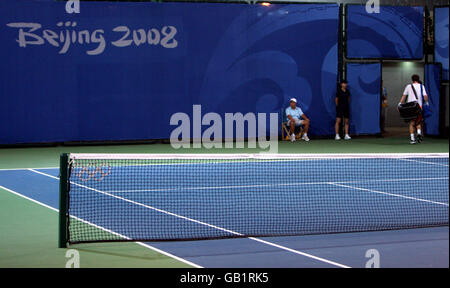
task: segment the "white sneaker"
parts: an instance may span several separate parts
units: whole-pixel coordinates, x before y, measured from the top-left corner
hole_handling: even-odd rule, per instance
[[[307,142],[311,141],[310,140],[307,135],[303,135],[302,137],[302,141],[303,140]]]
[[[338,133],[337,135],[336,133],[335,140],[341,140],[341,139]]]
[[[292,134],[291,137],[291,142],[295,142],[296,140],[295,134]]]
[[[351,137],[347,134],[346,134],[344,139],[347,140],[351,140]]]

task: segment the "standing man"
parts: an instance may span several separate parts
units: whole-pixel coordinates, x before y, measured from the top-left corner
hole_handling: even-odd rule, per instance
[[[349,114],[350,93],[347,87],[348,85],[347,80],[341,80],[340,86],[337,90],[335,102],[336,102],[336,116],[335,131],[336,133],[335,140],[341,140],[339,133],[339,128],[342,120],[343,122],[344,120],[345,140],[350,140],[351,138],[349,135]]]
[[[417,75],[413,75],[411,79],[413,83],[407,85],[399,103],[399,106],[406,101],[406,103],[417,102],[422,109],[423,105],[422,97],[427,105],[428,101],[428,96],[424,86],[420,83],[420,77]],[[421,142],[423,138],[421,123],[423,119],[422,114],[420,112],[416,119],[411,120],[409,123],[409,130],[410,134],[411,144],[416,144],[416,141]],[[415,132],[417,132],[417,139],[415,138]]]
[[[309,129],[310,124],[310,120],[309,119],[297,105],[297,101],[295,98],[291,98],[290,101],[290,106],[286,108],[285,112],[287,117],[287,125],[290,127],[291,139],[292,142],[295,142],[295,127],[304,126],[304,132],[302,137],[302,141],[303,140],[307,142],[310,141],[307,134]]]

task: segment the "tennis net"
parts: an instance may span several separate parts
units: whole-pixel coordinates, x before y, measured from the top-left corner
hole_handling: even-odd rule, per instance
[[[62,154],[61,159],[60,176],[60,247],[77,243],[117,241],[160,241],[210,239],[257,236],[279,236],[371,231],[448,225],[449,181],[449,154],[345,154],[341,155],[233,154],[181,154],[175,155],[157,154]]]

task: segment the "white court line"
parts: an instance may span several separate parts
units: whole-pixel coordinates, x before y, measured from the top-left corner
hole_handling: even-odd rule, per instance
[[[204,222],[190,218],[167,211],[160,209],[147,205],[125,198],[118,196],[102,191],[83,185],[74,182],[70,182],[71,184],[90,190],[109,196],[116,199],[149,209],[168,215],[188,221],[202,225],[222,231],[241,237],[246,235],[228,229],[217,226]],[[252,240],[268,245],[303,256],[323,262],[332,265],[343,268],[351,268],[351,267],[326,259],[309,254],[270,242],[258,238],[252,237],[245,237],[248,239]],[[60,180],[59,178],[33,169],[29,169],[30,171],[49,177]]]
[[[13,171],[20,170],[37,169],[59,169],[59,167],[40,167],[38,168],[3,168],[5,169],[1,168],[0,167],[0,171]]]
[[[447,203],[438,202],[420,198],[406,196],[398,194],[396,194],[385,192],[374,190],[363,188],[345,185],[337,183],[329,182],[328,184],[341,187],[349,188],[357,190],[375,193],[387,195],[395,197],[413,200],[418,201],[431,203],[445,206],[449,207],[449,204]]]
[[[436,165],[440,166],[449,167],[449,165],[440,163],[430,162],[417,160],[411,159],[406,159],[398,158],[398,160],[413,162],[416,162],[425,164]]]
[[[233,161],[229,160],[229,161],[224,160],[222,161],[196,162],[192,162],[188,163],[184,162],[174,163],[149,163],[143,164],[133,163],[133,165],[125,165],[111,166],[114,167],[134,167],[151,166],[149,167],[156,166],[179,166],[198,165],[202,165],[202,166],[214,164],[215,165],[220,164],[224,164],[253,163],[269,162],[267,163],[291,162],[316,161],[331,160],[326,158],[322,159],[293,159],[265,160],[251,159],[240,158]],[[32,167],[28,168],[0,168],[0,171],[13,171],[17,170],[40,169],[59,169],[60,167]],[[162,160],[171,160],[169,159],[159,159]],[[80,168],[79,166],[74,168]],[[178,159],[181,160],[186,160],[184,159]],[[192,159],[195,160],[200,160],[198,159]],[[241,159],[246,159],[242,161]]]
[[[329,185],[330,182],[295,182],[293,183],[284,183],[270,184],[248,185],[242,185],[220,186],[204,186],[192,187],[172,188],[150,189],[121,190],[104,191],[110,193],[123,193],[146,192],[162,192],[192,190],[204,190],[227,189],[256,188],[263,188],[283,186],[320,185]],[[422,181],[445,180],[449,180],[449,177],[435,177],[431,178],[415,178],[393,179],[372,179],[360,181],[349,181],[333,182],[331,183],[344,184],[358,184],[378,182],[399,182]]]
[[[134,242],[137,244],[144,247],[174,259],[186,264],[190,265],[196,268],[203,268],[203,267],[184,259],[157,248],[141,242]],[[2,189],[11,193],[18,196],[33,202],[37,204],[57,212],[59,212],[59,210],[36,200],[21,194],[15,191],[0,185],[0,189]],[[123,235],[102,227],[80,218],[74,216],[70,216],[70,217],[104,231],[120,237],[126,239],[131,239]],[[60,179],[56,177],[51,175],[50,175],[45,175],[52,178]]]

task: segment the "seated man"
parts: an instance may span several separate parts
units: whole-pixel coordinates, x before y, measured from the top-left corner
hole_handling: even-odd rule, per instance
[[[301,139],[308,142],[309,140],[307,133],[308,133],[309,128],[310,124],[310,120],[308,118],[297,105],[297,101],[295,98],[291,98],[293,99],[290,99],[290,106],[286,108],[287,124],[290,128],[291,138],[292,143],[296,140],[295,137],[295,127],[302,126],[303,124],[304,128],[304,132],[303,135]]]

